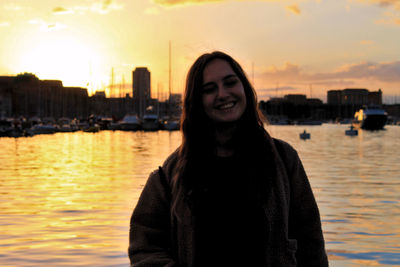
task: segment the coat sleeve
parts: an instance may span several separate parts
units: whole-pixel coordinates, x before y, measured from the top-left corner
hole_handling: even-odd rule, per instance
[[[170,189],[161,168],[151,173],[142,192],[131,218],[128,254],[130,259],[131,267],[148,267],[169,266],[167,267],[177,266],[171,255],[170,226]]]
[[[296,257],[298,266],[311,267],[323,267],[328,266],[328,261],[325,249],[325,244],[321,224],[320,216],[317,204],[315,199],[308,179],[300,159],[296,151],[290,147],[287,154],[290,158],[285,161],[290,163],[288,167],[288,172],[290,183],[289,238],[297,239],[297,248]]]

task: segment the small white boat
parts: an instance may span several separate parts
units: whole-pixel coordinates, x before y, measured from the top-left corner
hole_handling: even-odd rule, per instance
[[[160,126],[159,120],[157,115],[153,114],[147,114],[143,116],[142,126],[143,130],[148,131],[154,131],[159,130]]]
[[[350,136],[357,136],[358,134],[358,130],[356,130],[353,126],[352,124],[350,127],[351,128],[345,131],[345,135]]]
[[[310,139],[310,133],[307,133],[305,129],[303,133],[300,133],[300,139],[305,140]]]
[[[119,127],[121,130],[128,131],[135,131],[140,129],[141,128],[141,124],[140,120],[137,115],[129,114],[128,114],[124,116],[124,117],[119,123]]]

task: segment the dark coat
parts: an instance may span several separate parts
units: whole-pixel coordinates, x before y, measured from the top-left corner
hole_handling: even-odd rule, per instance
[[[267,189],[268,193],[264,206],[267,222],[266,228],[268,233],[267,248],[266,254],[268,266],[288,266],[321,267],[328,266],[328,261],[324,246],[324,240],[321,225],[319,211],[306,174],[296,151],[289,145],[281,140],[270,139],[274,163],[276,177],[272,186]],[[132,266],[138,267],[145,266],[172,266],[191,267],[196,266],[194,240],[194,225],[195,220],[188,205],[183,199],[175,201],[176,195],[171,188],[171,178],[176,170],[177,152],[174,152],[164,163],[162,167],[151,174],[144,188],[131,218],[130,231],[130,243],[128,251]],[[177,203],[175,207],[178,213],[171,212],[171,203]]]

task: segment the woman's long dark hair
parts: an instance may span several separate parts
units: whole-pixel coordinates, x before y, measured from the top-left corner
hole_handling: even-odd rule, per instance
[[[193,181],[193,174],[200,168],[204,168],[204,160],[213,155],[215,151],[215,123],[209,119],[205,113],[202,102],[203,73],[205,68],[212,60],[219,59],[223,60],[227,62],[243,84],[246,100],[246,108],[241,118],[238,123],[238,127],[233,140],[236,154],[240,154],[250,160],[252,156],[256,157],[258,153],[256,151],[261,149],[263,143],[269,135],[264,128],[264,124],[265,120],[258,107],[256,93],[241,67],[231,56],[219,51],[203,54],[196,60],[188,72],[183,102],[183,109],[181,120],[182,143],[179,149],[177,165],[177,172],[173,179],[174,186],[182,187],[179,191],[186,191],[192,189]]]

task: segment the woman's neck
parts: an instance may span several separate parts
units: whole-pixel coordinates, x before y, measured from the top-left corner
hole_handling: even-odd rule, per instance
[[[222,157],[226,157],[233,156],[235,152],[234,146],[232,141],[237,128],[237,124],[233,124],[231,125],[219,125],[215,128],[216,150],[216,155]]]

